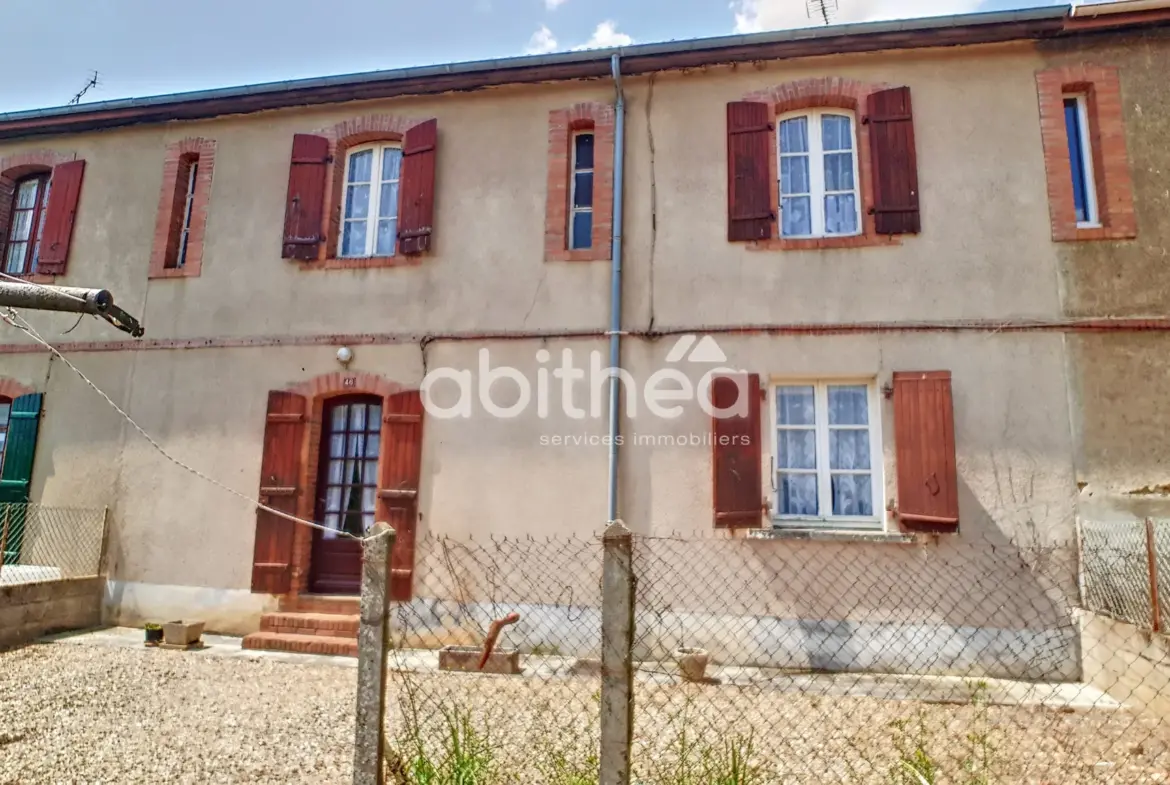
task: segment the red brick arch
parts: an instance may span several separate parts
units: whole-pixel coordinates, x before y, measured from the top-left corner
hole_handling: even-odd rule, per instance
[[[0,398],[14,399],[35,392],[35,389],[16,380],[6,377],[0,377]]]
[[[315,377],[311,379],[291,386],[286,389],[312,399],[325,399],[339,395],[360,394],[370,394],[384,397],[415,388],[392,381],[373,373],[356,371],[338,371]]]

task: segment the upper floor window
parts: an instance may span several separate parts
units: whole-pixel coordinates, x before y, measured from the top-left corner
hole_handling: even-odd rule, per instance
[[[1088,110],[1087,96],[1083,95],[1064,96],[1064,112],[1073,185],[1073,194],[1078,226],[1097,226],[1100,222],[1098,213]]]
[[[398,231],[399,184],[402,165],[402,150],[400,146],[379,143],[355,148],[348,151],[344,192],[344,204],[338,254],[342,257],[389,257],[395,254]]]
[[[582,132],[575,135],[573,142],[573,177],[571,185],[571,197],[569,223],[569,250],[587,249],[592,247],[594,162],[594,134],[590,132]]]
[[[813,382],[777,385],[774,390],[776,477],[776,516],[782,520],[844,522],[859,525],[878,525],[880,521],[882,486],[876,386],[871,382]]]
[[[182,221],[177,250],[173,258],[167,258],[165,266],[169,268],[181,268],[185,266],[189,244],[191,229],[193,209],[199,165],[199,156],[195,155],[184,159],[183,163],[186,170],[185,175],[178,178],[179,187],[183,189],[181,220]]]
[[[22,275],[36,272],[47,209],[50,186],[50,172],[45,172],[20,179],[15,186],[13,205],[4,258],[4,272],[14,275]]]
[[[778,127],[781,235],[787,238],[824,237],[857,235],[861,230],[861,222],[854,121],[851,115],[828,111],[813,111],[780,119]]]

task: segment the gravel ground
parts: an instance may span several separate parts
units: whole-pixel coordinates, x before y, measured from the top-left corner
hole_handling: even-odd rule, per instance
[[[343,783],[350,778],[355,669],[208,657],[169,651],[49,644],[0,653],[0,783]],[[861,698],[829,698],[727,686],[639,684],[635,736],[635,769],[639,782],[667,785],[700,785],[716,778],[701,765],[718,765],[735,739],[758,776],[751,784],[890,783],[900,744],[911,753],[920,744],[941,770],[938,784],[1170,783],[1170,726],[1164,721],[1112,710],[1086,711],[972,705],[955,706]],[[473,783],[576,783],[571,774],[589,768],[597,737],[597,677],[556,680],[428,673],[393,676],[389,720],[407,757],[416,745],[402,730],[417,727],[430,758],[441,763],[449,745],[449,721],[467,716],[477,736],[487,738],[492,776]],[[982,754],[982,781],[962,771]]]

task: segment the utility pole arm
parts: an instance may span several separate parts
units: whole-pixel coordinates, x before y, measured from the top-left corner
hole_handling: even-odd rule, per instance
[[[43,285],[30,283],[0,281],[0,307],[13,307],[37,310],[90,314],[100,316],[115,327],[136,337],[141,337],[145,331],[138,321],[114,304],[112,293],[106,290]]]

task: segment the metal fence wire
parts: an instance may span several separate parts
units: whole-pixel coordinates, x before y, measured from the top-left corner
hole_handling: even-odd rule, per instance
[[[104,509],[49,507],[33,504],[0,503],[0,584],[15,584],[94,576],[100,573],[106,522]]]
[[[1120,623],[1092,603],[1137,611],[1140,581],[1109,583],[1107,575],[1129,576],[1133,543],[1111,533],[1106,543],[1089,536],[1063,545],[1028,545],[966,536],[908,544],[868,544],[743,538],[631,536],[634,640],[629,648],[634,720],[628,751],[632,782],[644,785],[761,785],[775,783],[907,785],[1018,783],[1170,783],[1170,639]],[[602,629],[626,609],[603,602],[601,575],[609,540],[585,537],[490,539],[423,537],[417,544],[415,599],[393,607],[386,772],[389,783],[539,783],[579,785],[599,782]],[[478,668],[493,627],[500,633],[484,670]]]

